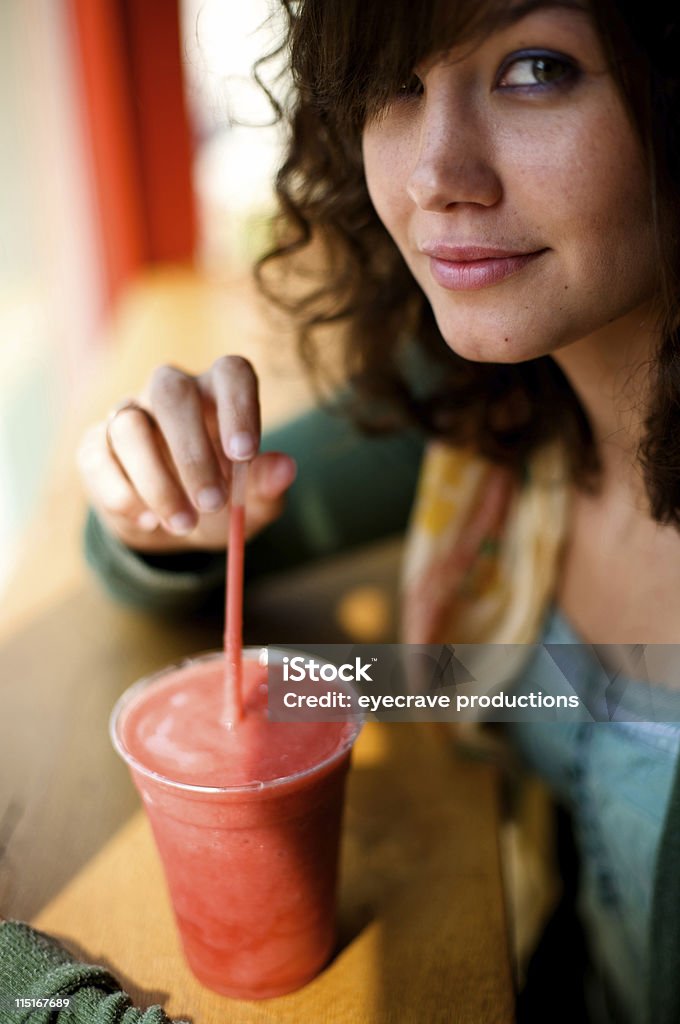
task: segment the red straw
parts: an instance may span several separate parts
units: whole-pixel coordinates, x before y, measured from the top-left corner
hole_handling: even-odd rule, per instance
[[[225,655],[224,711],[223,718],[224,723],[231,726],[239,722],[243,716],[242,675],[242,636],[245,496],[248,462],[237,462],[232,464],[232,477],[226,576],[224,647]]]

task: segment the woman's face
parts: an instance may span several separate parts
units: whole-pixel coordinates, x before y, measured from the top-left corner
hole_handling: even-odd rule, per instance
[[[605,62],[600,41],[586,11],[565,5],[545,5],[489,36],[475,48],[467,46],[419,66],[381,118],[367,123],[363,136],[365,175],[373,204],[431,305],[441,332],[450,347],[464,357],[479,361],[515,362],[543,355],[599,330],[642,305],[653,293],[655,261],[649,195],[641,148]]]

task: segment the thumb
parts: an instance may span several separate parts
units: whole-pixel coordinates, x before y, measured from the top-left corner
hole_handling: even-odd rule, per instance
[[[285,504],[285,492],[295,478],[297,468],[294,460],[281,453],[263,453],[253,460],[248,477],[248,490],[246,500],[246,534],[249,539],[275,520],[282,514]]]
[[[291,456],[281,452],[268,452],[258,455],[252,462],[249,477],[249,490],[252,489],[252,499],[258,501],[275,501],[280,498],[295,480],[297,473],[297,464]]]

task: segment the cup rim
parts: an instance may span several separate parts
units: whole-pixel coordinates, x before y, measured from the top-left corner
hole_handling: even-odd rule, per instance
[[[354,719],[348,719],[345,724],[353,726],[340,746],[322,761],[287,776],[232,786],[206,786],[174,780],[146,766],[128,751],[118,733],[118,728],[122,715],[139,694],[170,673],[200,663],[224,659],[224,650],[209,650],[192,655],[145,676],[129,686],[116,701],[109,716],[109,735],[114,749],[127,765],[148,778],[172,788],[194,793],[213,794],[265,793],[270,790],[283,787],[315,774],[341,760],[353,746],[364,723],[364,717],[359,715]],[[276,651],[286,655],[304,652],[289,648],[279,648],[274,645],[243,646],[242,655],[259,656],[264,652]]]

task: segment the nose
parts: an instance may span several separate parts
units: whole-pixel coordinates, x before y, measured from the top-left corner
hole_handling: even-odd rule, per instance
[[[440,212],[462,203],[491,206],[498,202],[502,194],[501,180],[492,160],[486,127],[478,113],[473,110],[462,110],[461,105],[453,103],[450,96],[435,93],[423,103],[414,160],[407,183],[407,194],[417,206],[426,211]]]

